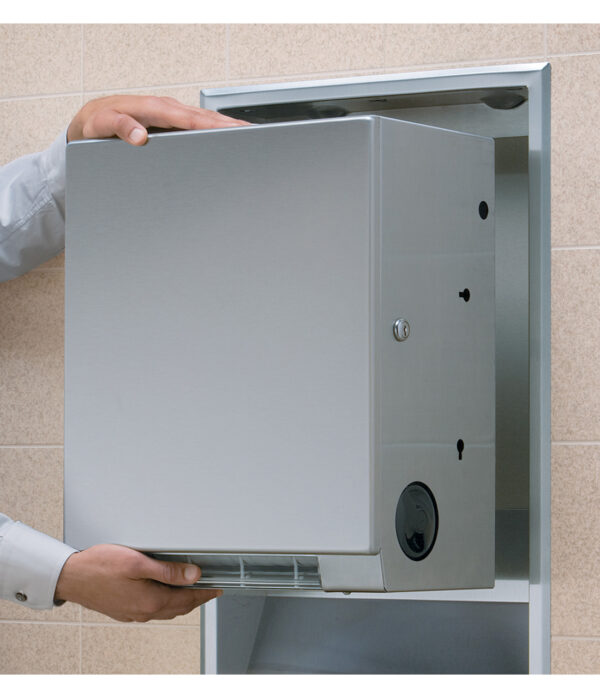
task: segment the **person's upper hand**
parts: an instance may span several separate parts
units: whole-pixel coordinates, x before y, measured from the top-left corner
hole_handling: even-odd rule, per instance
[[[90,100],[75,116],[67,129],[67,141],[117,136],[133,145],[144,145],[147,140],[147,127],[174,128],[186,130],[195,129],[209,129],[248,125],[247,122],[231,118],[213,111],[183,104],[175,99],[170,97],[137,96],[131,95],[117,95]]]
[[[143,622],[154,619],[169,619],[188,613],[196,607],[221,595],[223,591],[215,589],[188,589],[176,587],[193,584],[201,577],[201,568],[191,564],[159,561],[127,547],[105,544],[94,546],[70,556],[63,567],[56,586],[55,601],[71,601],[120,621],[128,622],[132,621]]]

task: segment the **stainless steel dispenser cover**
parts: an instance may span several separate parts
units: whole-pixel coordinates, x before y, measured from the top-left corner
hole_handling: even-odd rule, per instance
[[[393,590],[492,586],[494,578],[494,453],[493,142],[489,139],[373,116],[155,135],[140,149],[116,140],[77,142],[67,148],[65,540],[78,548],[111,541],[150,552],[181,553],[208,566],[211,561],[262,563],[296,560],[295,586],[304,586],[297,566],[319,564],[314,583],[326,589]],[[412,483],[422,483],[435,500],[436,536],[426,556],[407,554],[399,539],[397,515],[400,496]],[[398,337],[394,322],[406,319],[410,335]]]

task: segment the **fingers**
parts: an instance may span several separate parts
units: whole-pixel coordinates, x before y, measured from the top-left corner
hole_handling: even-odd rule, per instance
[[[85,138],[104,138],[116,136],[134,145],[143,145],[147,140],[147,127],[172,128],[187,130],[197,130],[249,125],[246,121],[239,120],[210,110],[183,104],[170,97],[159,97],[124,95],[93,99],[83,107],[70,124],[67,133],[67,141]]]
[[[146,581],[139,594],[136,598],[136,607],[131,609],[124,617],[134,622],[146,622],[150,620],[166,620],[181,615],[186,615],[197,607],[222,595],[222,590],[202,590],[180,589],[169,587],[152,582]]]
[[[110,137],[115,135],[133,145],[143,145],[147,140],[147,132],[145,127],[130,115],[115,110],[110,108],[105,108],[98,111],[84,124],[83,131],[84,138],[101,138]]]
[[[205,590],[169,589],[167,600],[163,607],[152,615],[152,619],[161,620],[167,620],[182,615],[186,615],[199,606],[221,596],[223,592],[217,589]]]
[[[183,104],[171,98],[162,98],[148,97],[139,102],[137,106],[136,118],[146,125],[156,126],[166,128],[176,128],[188,130],[221,128],[245,125],[248,123],[210,110]]]
[[[201,575],[201,570],[197,565],[182,563],[161,561],[145,556],[140,557],[140,561],[136,568],[136,576],[140,579],[151,579],[171,586],[190,585],[198,581]]]

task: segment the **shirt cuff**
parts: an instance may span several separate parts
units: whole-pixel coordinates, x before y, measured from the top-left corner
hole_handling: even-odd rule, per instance
[[[77,550],[16,520],[3,533],[0,543],[0,598],[14,601],[33,609],[53,609],[56,585],[61,571],[67,559]]]

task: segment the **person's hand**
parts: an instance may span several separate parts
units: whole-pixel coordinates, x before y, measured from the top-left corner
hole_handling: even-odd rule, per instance
[[[67,560],[58,579],[55,595],[55,601],[71,601],[120,621],[128,622],[132,621],[143,622],[154,619],[169,619],[188,613],[198,606],[222,594],[222,590],[188,589],[177,588],[177,585],[190,585],[201,577],[201,568],[191,564],[159,561],[126,547],[105,544],[91,547],[83,551],[72,554]]]
[[[129,95],[117,95],[90,100],[75,116],[67,129],[67,141],[117,136],[133,145],[142,145],[146,143],[148,134],[145,127],[175,128],[185,130],[194,129],[208,129],[247,125],[247,122],[231,118],[213,111],[186,105],[170,97],[137,96]]]

